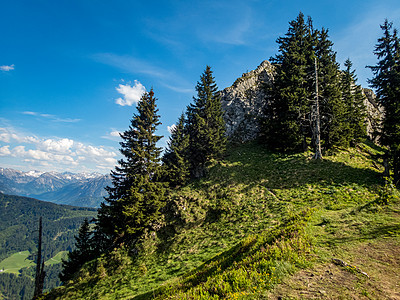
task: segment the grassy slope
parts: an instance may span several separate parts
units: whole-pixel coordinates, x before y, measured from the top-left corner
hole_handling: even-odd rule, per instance
[[[144,256],[134,263],[124,250],[116,250],[109,255],[86,265],[74,281],[52,293],[49,298],[58,297],[72,299],[93,298],[104,299],[224,299],[275,299],[282,296],[297,298],[318,297],[325,293],[335,295],[345,294],[339,279],[349,279],[349,295],[389,297],[395,290],[398,277],[389,275],[400,266],[397,255],[390,266],[385,265],[384,249],[398,249],[400,239],[399,200],[394,196],[385,205],[390,190],[382,194],[381,166],[374,157],[380,150],[372,145],[363,145],[355,149],[343,150],[320,161],[310,160],[311,154],[279,155],[269,153],[256,144],[249,144],[233,149],[226,159],[211,166],[207,177],[181,189],[171,196],[175,222],[173,231],[170,226],[156,236],[150,234],[144,245]],[[359,268],[366,267],[372,279],[366,283],[365,276],[350,268],[337,266],[331,263],[332,256],[352,264],[359,263]],[[394,284],[390,290],[379,289],[382,274],[375,271],[377,267],[387,272],[386,279]],[[307,277],[322,279],[307,282],[313,286],[314,293],[303,294],[310,289],[303,281]],[[326,267],[332,280],[323,281]],[[370,260],[360,249],[372,254]],[[384,251],[379,260],[376,256],[378,251]]]

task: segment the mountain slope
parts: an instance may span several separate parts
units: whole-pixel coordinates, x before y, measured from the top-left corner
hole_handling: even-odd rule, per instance
[[[83,208],[56,204],[25,197],[9,195],[0,193],[0,267],[3,271],[0,274],[0,293],[7,295],[6,299],[29,299],[32,297],[34,272],[32,267],[27,267],[32,264],[33,255],[37,249],[37,232],[39,217],[43,218],[43,254],[44,260],[48,261],[46,269],[47,274],[45,284],[46,288],[54,288],[55,284],[59,284],[58,275],[60,268],[60,258],[64,252],[73,249],[75,241],[74,236],[85,218],[91,219],[96,216],[97,210],[90,208]]]
[[[232,149],[225,160],[211,163],[208,176],[174,192],[169,198],[169,214],[163,228],[155,234],[149,232],[137,261],[130,256],[128,249],[121,248],[85,265],[73,281],[49,294],[48,299],[79,299],[84,298],[127,299],[277,299],[298,290],[294,297],[319,298],[323,293],[334,295],[343,292],[337,278],[349,278],[347,296],[357,298],[367,294],[380,299],[390,298],[398,281],[398,275],[391,276],[400,264],[399,257],[385,252],[385,245],[392,245],[387,251],[400,245],[400,205],[397,191],[389,186],[383,186],[381,162],[377,157],[381,150],[373,145],[362,144],[353,149],[342,149],[336,153],[326,156],[323,161],[312,161],[312,153],[288,155],[270,153],[253,142]],[[308,294],[299,292],[310,290],[303,284],[306,274],[320,274],[327,269],[337,275],[332,283],[322,280],[313,282],[318,290]],[[332,263],[332,257],[342,260],[352,265],[356,264],[358,268],[338,266]],[[358,254],[363,247],[371,251],[371,257]],[[357,268],[370,275],[371,281],[367,281]],[[384,257],[393,258],[392,265],[388,267]],[[377,268],[383,272],[377,272],[370,268]]]
[[[86,207],[94,207],[98,208],[106,195],[105,187],[111,185],[111,180],[109,176],[105,175],[99,177],[88,179],[67,185],[55,191],[44,193],[36,196],[42,200],[49,201],[59,204],[65,204]]]
[[[99,207],[106,193],[104,188],[111,184],[110,176],[97,173],[81,173],[77,174],[66,172],[65,173],[32,171],[26,172],[10,169],[0,168],[0,192],[30,197],[59,204],[73,205],[87,207]]]

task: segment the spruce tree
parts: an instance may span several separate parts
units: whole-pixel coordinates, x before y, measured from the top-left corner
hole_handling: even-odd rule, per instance
[[[267,112],[268,117],[265,122],[264,126],[264,131],[265,141],[270,148],[285,151],[302,150],[306,150],[307,146],[306,138],[310,135],[310,106],[313,98],[314,72],[313,47],[315,44],[315,36],[311,19],[306,22],[301,12],[296,19],[290,22],[288,31],[284,36],[277,39],[280,53],[270,59],[277,67],[275,79],[270,92],[272,100]]]
[[[344,110],[344,105],[341,99],[339,75],[339,65],[336,61],[336,54],[332,49],[333,44],[330,40],[326,29],[318,30],[314,29],[311,17],[305,22],[304,16],[301,12],[296,19],[290,22],[289,30],[286,35],[277,39],[280,53],[271,59],[277,70],[273,85],[269,90],[271,103],[266,110],[267,117],[264,121],[263,128],[264,139],[268,147],[279,150],[288,151],[307,150],[309,137],[314,147],[316,142],[315,129],[316,93],[318,89],[319,118],[321,137],[325,149],[344,144],[342,135],[345,123],[343,118]],[[318,77],[318,87],[316,87],[316,77]],[[314,73],[317,68],[318,74]]]
[[[122,243],[126,242],[132,245],[136,243],[145,230],[153,228],[160,215],[160,209],[163,205],[165,189],[165,184],[161,182],[160,175],[161,168],[160,159],[161,149],[156,144],[162,137],[155,134],[157,127],[160,123],[153,90],[143,95],[138,103],[137,108],[138,113],[134,114],[128,130],[121,134],[122,141],[120,151],[125,157],[118,161],[119,164],[111,174],[113,186],[107,187],[108,195],[106,203],[102,203],[98,216],[98,229],[107,236],[109,241]]]
[[[189,169],[187,156],[189,137],[185,129],[185,116],[186,115],[182,114],[179,119],[178,123],[172,130],[170,138],[168,142],[168,146],[162,159],[163,163],[164,176],[165,180],[169,183],[171,187],[174,187],[185,184],[189,176]]]
[[[400,186],[400,96],[400,43],[396,28],[392,29],[393,25],[386,19],[384,23],[381,27],[383,31],[383,36],[379,38],[375,48],[374,53],[379,60],[376,66],[370,66],[374,76],[369,82],[371,87],[375,89],[378,101],[383,106],[385,115],[383,120],[382,131],[380,140],[382,144],[388,147],[387,155],[393,172],[394,181],[397,186]]]
[[[190,167],[190,174],[192,178],[198,178],[204,175],[205,167],[206,162],[213,158],[219,158],[225,151],[226,147],[225,124],[222,116],[222,112],[220,98],[218,94],[218,89],[213,76],[210,66],[207,66],[205,72],[201,75],[200,80],[196,85],[197,97],[193,97],[194,103],[188,106],[186,123],[185,127],[189,137],[189,143],[187,155]]]
[[[321,139],[323,140],[325,149],[329,149],[335,146],[348,146],[348,142],[350,138],[349,134],[345,134],[347,129],[347,124],[345,120],[345,105],[341,97],[340,78],[339,65],[336,60],[336,52],[333,51],[333,42],[329,40],[328,30],[323,28],[323,29],[317,32],[317,37],[315,49],[314,49],[318,64],[319,93],[321,112]]]
[[[352,63],[350,59],[347,59],[344,64],[345,68],[342,72],[341,80],[342,92],[342,98],[344,103],[346,107],[346,112],[345,117],[347,125],[348,132],[345,134],[350,136],[350,141],[353,145],[362,141],[365,137],[367,133],[366,130],[366,108],[364,102],[365,97],[363,94],[361,86],[356,84],[357,78],[355,74],[355,70],[352,69]]]
[[[94,258],[95,251],[92,238],[92,233],[90,229],[90,225],[88,220],[86,217],[84,221],[81,225],[77,235],[75,237],[75,249],[69,252],[68,255],[67,260],[62,260],[62,266],[63,270],[59,275],[60,280],[65,283],[70,280],[77,271],[82,267],[85,262],[89,261]]]

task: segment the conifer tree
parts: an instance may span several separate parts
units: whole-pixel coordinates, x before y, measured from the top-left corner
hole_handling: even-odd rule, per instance
[[[349,131],[345,134],[350,136],[351,142],[353,144],[360,142],[367,135],[366,128],[366,108],[364,102],[364,97],[361,86],[356,84],[357,79],[355,74],[355,70],[352,69],[352,63],[350,59],[347,59],[344,64],[345,68],[342,72],[341,81],[342,91],[342,95],[343,101],[346,107],[345,117],[347,125],[348,130]]]
[[[313,28],[311,18],[306,22],[301,12],[296,19],[290,22],[288,31],[284,36],[277,39],[280,53],[270,60],[278,67],[274,83],[270,91],[272,101],[268,109],[268,116],[264,128],[265,141],[269,147],[285,151],[299,150],[307,148],[306,137],[310,136],[310,107],[313,97],[314,85],[314,65],[313,50],[315,43],[315,33]]]
[[[220,157],[225,151],[226,147],[225,124],[222,116],[222,112],[220,98],[218,94],[218,89],[210,67],[207,66],[205,72],[201,75],[200,80],[196,85],[197,97],[193,97],[194,103],[188,106],[187,112],[186,131],[189,136],[189,143],[187,155],[190,167],[190,173],[191,177],[196,178],[200,177],[204,175],[205,167],[206,162],[212,158]]]
[[[77,235],[75,237],[75,249],[69,252],[68,255],[67,260],[62,260],[62,266],[63,270],[59,275],[60,280],[64,283],[70,280],[77,271],[82,267],[85,262],[89,261],[94,258],[95,251],[92,239],[92,233],[90,229],[90,225],[88,220],[86,217],[84,221],[81,225]]]
[[[165,184],[160,181],[160,157],[161,149],[155,145],[162,137],[155,134],[157,127],[160,123],[153,90],[143,95],[138,103],[137,108],[138,113],[133,115],[129,129],[121,134],[122,141],[120,150],[124,158],[118,161],[119,164],[111,174],[113,187],[107,187],[108,195],[106,203],[102,203],[98,216],[98,227],[114,244],[126,242],[132,245],[136,243],[145,230],[153,227],[160,215],[160,209],[163,205],[165,189]]]
[[[395,184],[400,187],[400,96],[400,43],[396,28],[392,29],[393,25],[386,19],[384,23],[381,27],[383,31],[383,36],[379,38],[375,48],[374,53],[379,60],[376,66],[370,66],[374,76],[369,82],[371,87],[375,89],[378,100],[384,109],[384,116],[381,136],[380,140],[382,144],[388,147],[387,156],[390,162]]]
[[[319,93],[320,93],[319,97],[321,102],[321,138],[324,142],[325,149],[328,149],[334,146],[347,146],[350,136],[345,134],[347,124],[345,120],[345,105],[341,97],[339,65],[336,60],[336,52],[332,51],[333,43],[329,39],[328,30],[324,29],[317,31],[317,40],[315,48],[315,53],[318,63]]]
[[[168,142],[168,146],[162,160],[163,162],[164,176],[167,182],[169,182],[170,186],[174,187],[185,184],[185,183],[189,177],[189,169],[187,156],[189,137],[185,129],[185,116],[186,115],[182,114],[179,119],[178,124],[172,129],[170,138]]]
[[[343,144],[342,132],[345,124],[343,117],[344,107],[341,97],[339,75],[339,65],[336,61],[336,54],[332,49],[333,44],[328,37],[327,29],[318,30],[314,29],[311,18],[305,21],[304,16],[301,12],[296,19],[290,22],[289,30],[286,35],[277,39],[280,53],[270,60],[276,65],[276,75],[274,79],[274,83],[270,89],[271,103],[267,110],[267,117],[263,125],[263,133],[268,146],[277,150],[290,151],[307,150],[309,137],[315,145],[315,107],[316,91],[318,90],[319,116],[321,135],[325,149],[336,145]],[[316,85],[316,74],[318,78],[318,89]],[[317,68],[318,73],[314,74]]]

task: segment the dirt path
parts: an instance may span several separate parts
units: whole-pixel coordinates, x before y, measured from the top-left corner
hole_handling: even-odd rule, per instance
[[[316,266],[312,269],[304,270],[298,272],[292,276],[287,278],[268,295],[268,299],[391,299],[400,300],[400,243],[395,240],[382,240],[371,243],[364,243],[346,253],[344,257],[336,257],[356,267],[368,274],[369,278],[347,267],[339,266],[331,262]]]

